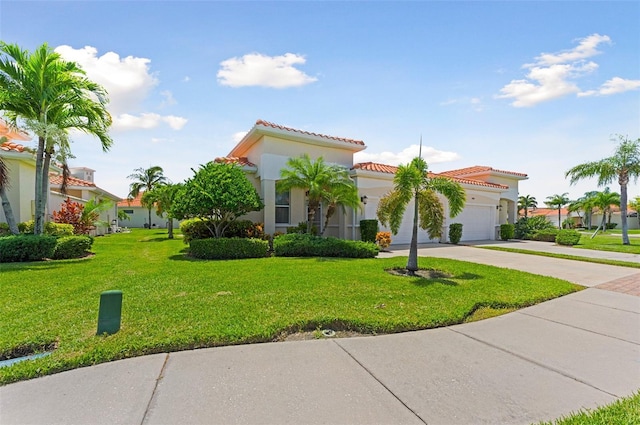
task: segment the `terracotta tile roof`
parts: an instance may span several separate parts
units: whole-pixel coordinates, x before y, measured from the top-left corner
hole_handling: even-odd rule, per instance
[[[77,177],[68,176],[67,187],[97,187],[94,183],[76,178]],[[51,173],[49,176],[49,180],[51,185],[62,185],[63,180],[63,176],[61,174],[57,174]]]
[[[23,152],[25,150],[24,146],[17,143],[11,142],[5,142],[1,144],[0,145],[0,150],[7,151],[19,152]]]
[[[442,172],[439,174],[450,176],[457,176],[473,174],[484,172],[495,172],[503,174],[508,174],[523,177],[527,177],[527,174],[516,172],[501,170],[486,166],[474,166],[470,167]]]
[[[305,131],[292,128],[276,124],[267,121],[261,120],[257,120],[255,125],[258,126],[269,127],[282,130],[305,134],[308,135],[325,138],[329,139],[357,145],[365,146],[364,142],[360,140],[330,136],[322,134]]]
[[[377,163],[369,162],[365,162],[363,163],[358,163],[353,165],[352,169],[360,169],[364,171],[370,171],[384,173],[395,174],[398,167],[394,166]]]
[[[508,189],[508,186],[476,180],[464,178],[448,175],[444,173],[433,173],[429,172],[427,176],[431,178],[436,177],[446,177],[463,184],[497,188],[504,189]],[[395,174],[398,167],[390,165],[368,162],[363,163],[358,163],[353,166],[352,169],[359,169],[361,170],[391,174]]]
[[[122,199],[124,200],[118,202],[117,205],[119,207],[142,207],[141,199],[143,195],[144,192],[140,192],[137,197],[136,197],[132,199]]]
[[[536,208],[535,210],[530,208],[528,211],[528,216],[553,216],[557,217],[558,213],[558,209],[556,208]],[[567,208],[561,208],[560,213],[561,211],[561,215],[565,215],[565,217],[568,213],[568,212]],[[523,212],[520,214],[523,215]]]
[[[218,163],[233,164],[237,164],[241,166],[244,166],[255,167],[255,164],[254,164],[247,159],[247,157],[236,157],[230,156],[232,157],[219,157],[215,158],[214,162]]]

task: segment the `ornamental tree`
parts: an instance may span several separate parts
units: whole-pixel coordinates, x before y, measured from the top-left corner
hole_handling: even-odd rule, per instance
[[[217,238],[224,237],[224,233],[230,224],[241,216],[253,211],[260,211],[264,206],[255,188],[248,179],[242,169],[235,164],[229,164],[209,162],[205,165],[201,165],[199,169],[194,171],[194,176],[186,181],[178,191],[173,200],[171,207],[171,215],[177,219],[200,218],[208,228],[212,236]]]

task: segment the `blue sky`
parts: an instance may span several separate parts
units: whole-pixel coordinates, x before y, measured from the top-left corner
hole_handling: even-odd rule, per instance
[[[416,152],[421,135],[431,170],[436,172],[476,165],[527,173],[530,179],[521,183],[520,193],[536,196],[541,207],[546,196],[567,192],[573,200],[587,191],[597,189],[595,180],[570,186],[563,173],[576,164],[609,156],[616,145],[610,139],[615,133],[640,138],[640,2],[257,2],[169,1],[2,1],[0,8],[0,39],[32,50],[46,41],[66,58],[80,63],[94,80],[104,85],[110,93],[114,145],[109,153],[103,154],[96,139],[74,134],[72,166],[86,166],[97,170],[95,183],[118,196],[126,196],[134,168],[160,165],[174,183],[189,177],[198,165],[227,154],[239,139],[259,119],[314,132],[363,140],[369,148],[355,160],[394,164],[407,162]],[[640,195],[638,184],[630,186],[629,196]]]

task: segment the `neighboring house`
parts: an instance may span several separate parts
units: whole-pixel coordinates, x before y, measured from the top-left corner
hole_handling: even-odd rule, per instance
[[[119,220],[119,227],[140,228],[149,228],[149,210],[145,207],[142,206],[141,199],[144,193],[145,192],[140,192],[137,197],[130,199],[124,199],[117,203],[118,210],[126,213],[128,218],[124,220]],[[151,228],[167,228],[168,224],[168,219],[165,213],[162,217],[161,217],[156,214],[156,210],[154,207],[151,212]],[[178,228],[179,224],[178,220],[174,220],[174,228]]]
[[[393,178],[397,167],[389,165],[368,162],[354,164],[353,154],[367,148],[363,141],[324,135],[295,129],[259,120],[226,157],[216,158],[215,162],[236,163],[242,167],[262,198],[265,206],[263,210],[249,214],[247,218],[257,222],[264,222],[265,233],[286,232],[287,228],[307,220],[307,212],[305,190],[294,189],[287,193],[276,193],[275,186],[281,171],[290,157],[297,157],[306,153],[313,159],[323,157],[326,162],[338,164],[348,168],[357,187],[362,201],[362,211],[349,210],[346,214],[336,213],[329,222],[325,235],[351,239],[359,239],[359,220],[376,218],[376,212],[379,200],[393,188]],[[444,176],[460,183],[465,190],[467,200],[464,210],[452,220],[448,216],[444,227],[442,241],[448,241],[447,234],[449,223],[463,223],[462,241],[481,240],[493,240],[497,238],[500,224],[513,223],[517,217],[518,182],[527,178],[526,174],[495,169],[485,166],[476,166],[431,175]],[[394,244],[410,243],[413,206],[409,204],[399,233],[392,237]],[[324,207],[313,224],[319,229],[324,223]],[[426,232],[420,231],[419,242],[429,242]],[[442,198],[444,204],[447,209],[446,201]]]
[[[116,223],[112,220],[117,220],[117,203],[122,199],[96,186],[94,182],[94,178],[95,170],[84,167],[74,167],[69,169],[71,175],[68,177],[66,194],[61,193],[63,177],[61,173],[55,172],[49,174],[50,193],[48,204],[48,212],[59,211],[62,204],[67,198],[84,205],[91,200],[100,201],[105,199],[112,204],[110,208],[100,213],[99,219],[100,223],[96,226],[95,235],[103,235],[110,232],[112,227]]]
[[[632,209],[627,208],[627,221],[628,229],[632,230],[640,228],[640,224],[638,216],[638,212]],[[611,223],[616,224],[615,229],[621,229],[621,214],[619,206],[612,205],[611,208],[612,212],[611,219]],[[601,224],[602,220],[602,214],[598,210],[594,210],[592,217],[592,226],[597,226]],[[605,223],[609,223],[609,216],[608,213],[605,219]]]
[[[30,150],[15,142],[9,141],[0,144],[0,155],[8,167],[9,185],[7,194],[16,222],[25,222],[33,219],[35,211],[35,156]],[[113,208],[100,214],[100,220],[109,223],[117,217],[116,203],[120,198],[96,186],[93,182],[93,170],[86,168],[72,168],[68,186],[68,195],[61,195],[60,190],[62,179],[62,169],[52,164],[50,170],[49,187],[50,191],[48,203],[46,207],[46,217],[50,221],[52,212],[60,209],[60,205],[68,196],[75,201],[84,204],[93,199],[107,199],[114,203]],[[101,235],[109,231],[108,226],[98,226],[95,232],[96,235]],[[6,125],[0,120],[0,135],[8,138]],[[4,212],[0,207],[0,222],[6,222]]]
[[[530,208],[527,213],[528,217],[540,216],[544,216],[547,220],[555,226],[558,227],[558,208]],[[581,226],[584,218],[577,215],[577,213],[569,213],[567,208],[560,208],[560,223],[564,223],[567,218],[571,218],[576,226]],[[521,216],[524,216],[524,214],[521,210]],[[581,216],[584,214],[581,211]]]

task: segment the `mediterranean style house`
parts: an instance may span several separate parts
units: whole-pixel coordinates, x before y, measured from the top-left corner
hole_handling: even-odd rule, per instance
[[[367,148],[363,141],[308,132],[259,120],[227,156],[216,158],[216,162],[235,163],[241,166],[262,197],[265,206],[263,210],[249,214],[247,218],[257,222],[264,222],[265,233],[286,232],[287,228],[307,220],[305,190],[294,189],[286,193],[276,193],[276,183],[289,158],[308,154],[312,160],[323,157],[326,162],[338,164],[348,168],[358,189],[362,204],[361,210],[349,210],[345,213],[335,213],[328,225],[324,235],[350,239],[360,239],[359,222],[363,219],[375,219],[379,200],[393,188],[393,178],[397,167],[373,162],[354,163],[354,154]],[[463,223],[462,241],[493,240],[498,237],[500,224],[513,223],[517,218],[518,182],[527,178],[527,174],[494,169],[488,166],[475,166],[436,174],[457,181],[466,190],[466,204],[464,210],[453,219],[447,217],[441,241],[446,243],[449,223]],[[410,243],[413,208],[409,205],[398,234],[391,237],[394,244]],[[316,216],[316,226],[319,230],[324,223],[322,210]],[[432,242],[425,232],[419,232],[419,243]],[[447,207],[444,197],[443,204]]]
[[[8,170],[9,184],[7,194],[16,222],[21,222],[33,220],[35,211],[35,156],[31,151],[14,140],[26,141],[31,139],[27,135],[13,132],[0,120],[0,137],[4,137],[8,140],[0,144],[0,155]],[[51,164],[49,178],[49,198],[46,207],[47,220],[52,212],[58,210],[67,197],[84,205],[91,200],[107,199],[114,205],[107,211],[101,213],[100,220],[107,224],[96,226],[94,234],[99,235],[107,233],[110,229],[110,225],[117,217],[117,203],[120,198],[96,186],[94,179],[95,170],[83,167],[70,168],[71,175],[68,180],[66,196],[61,193],[62,175],[62,170]],[[0,222],[6,222],[4,211],[0,207]]]

